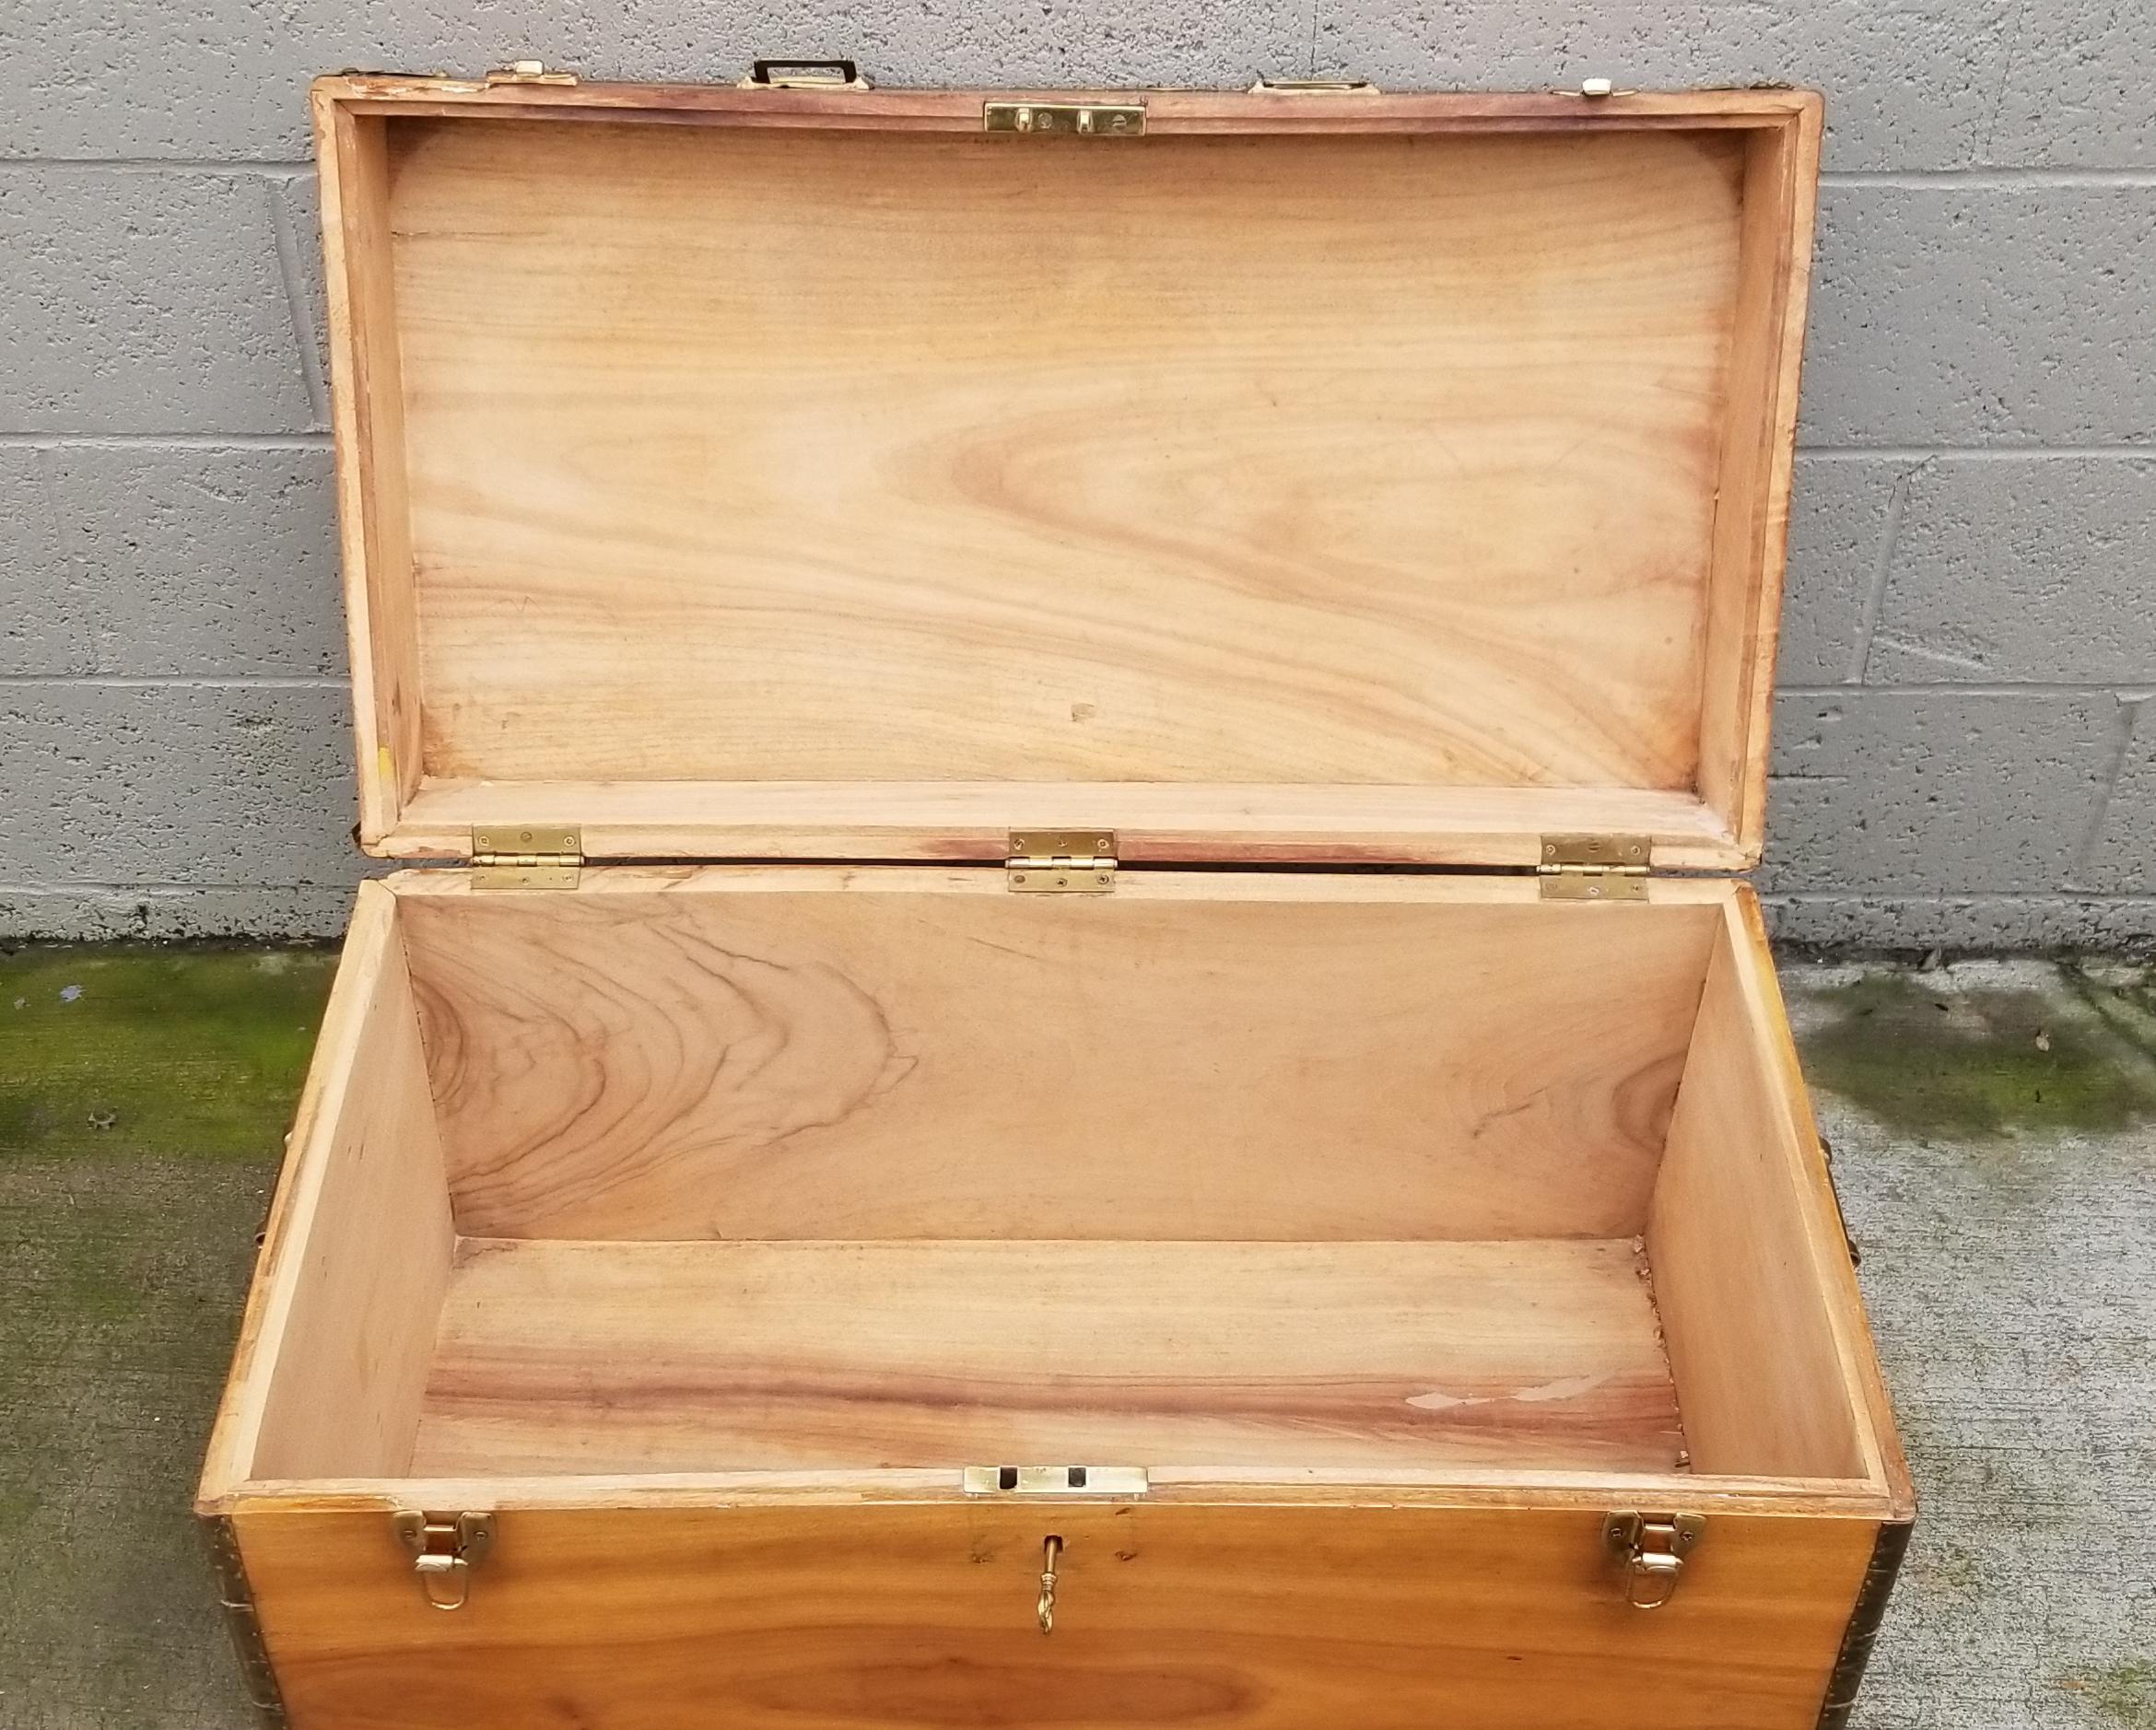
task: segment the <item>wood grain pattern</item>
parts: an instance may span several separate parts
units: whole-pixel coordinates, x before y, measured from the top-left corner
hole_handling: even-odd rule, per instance
[[[1397,1244],[825,1243],[636,1245],[464,1239],[449,1292],[411,1469],[422,1475],[896,1468],[1050,1461],[1276,1468],[1396,1468],[1447,1463],[1671,1470],[1681,1451],[1674,1398],[1635,1241]]]
[[[1557,906],[1514,899],[1527,885],[1489,884],[1490,902],[1421,899],[1413,883],[1309,876],[1276,882],[1260,900],[1232,875],[1160,873],[1107,898],[1012,896],[996,882],[895,870],[802,874],[800,889],[729,890],[774,878],[721,869],[690,874],[667,891],[590,893],[400,895],[460,1232],[481,1236],[684,1239],[955,1237],[1348,1239],[1627,1236],[1639,1231],[1725,886],[1677,906]]]
[[[204,1480],[205,1501],[246,1478],[398,1474],[407,1469],[453,1246],[446,1185],[407,972],[394,929],[395,898],[379,884],[363,885],[302,1099]]]
[[[1674,1605],[1652,1616],[1622,1606],[1594,1512],[1547,1509],[1217,1508],[1092,1504],[1045,1509],[991,1502],[847,1509],[506,1512],[466,1612],[444,1617],[424,1606],[382,1513],[238,1512],[236,1525],[293,1721],[307,1730],[516,1730],[548,1723],[606,1730],[719,1723],[733,1730],[871,1730],[977,1724],[1017,1730],[1300,1730],[1332,1723],[1369,1730],[1810,1730],[1869,1555],[1877,1520],[1715,1515]],[[1032,1625],[1043,1535],[1065,1538],[1053,1637]]]
[[[1745,167],[1738,298],[1713,545],[1714,580],[1709,584],[1699,789],[1708,807],[1723,814],[1737,834],[1743,870],[1755,866],[1763,851],[1769,723],[1797,427],[1799,381],[1816,205],[1822,110],[1813,95],[1791,128],[1749,134]]]
[[[1365,789],[1642,795],[1624,828],[1699,845],[1673,865],[1733,863],[1735,801],[1700,798],[1702,655],[1726,646],[1705,621],[1759,571],[1712,556],[1717,493],[1787,475],[1725,470],[1733,335],[1772,311],[1740,291],[1740,250],[1765,225],[1746,166],[1816,109],[1786,93],[1623,98],[1593,106],[1547,97],[1297,99],[1148,92],[1154,136],[1111,154],[1035,148],[976,134],[981,92],[753,93],[627,86],[505,93],[442,80],[324,80],[322,103],[391,137],[390,209],[356,243],[394,233],[393,337],[355,327],[352,346],[399,351],[412,557],[379,560],[413,591],[427,692],[423,777],[448,797],[428,825],[402,820],[421,779],[400,759],[362,822],[366,843],[397,854],[466,844],[455,805],[496,782],[549,808],[591,785],[691,786],[680,852],[709,858],[761,840],[799,855],[858,853],[841,789],[886,788],[901,856],[952,856],[1020,817],[951,827],[936,788],[1068,781],[1126,789],[1249,787],[1337,795],[1344,854],[1511,863],[1585,809],[1446,840],[1446,801],[1394,830],[1369,823]],[[706,817],[764,783],[826,782],[842,796],[779,823]],[[1303,840],[1260,797],[1234,857]],[[1742,351],[1772,362],[1795,337],[1783,322]]]
[[[322,212],[330,381],[346,605],[349,640],[362,835],[375,834],[392,824],[418,785],[423,767],[416,602],[412,582],[407,457],[404,439],[404,397],[393,297],[387,123],[340,106],[318,88],[312,101]]]
[[[1658,1303],[1694,1461],[1703,1470],[1879,1478],[1880,1448],[1849,1360],[1853,1346],[1830,1303],[1829,1292],[1851,1281],[1845,1254],[1797,1143],[1787,1087],[1774,1066],[1772,1039],[1740,960],[1740,927],[1734,920],[1713,953],[1646,1230]]]
[[[1535,865],[1543,832],[1646,835],[1658,869],[1717,869],[1731,862],[1735,840],[1693,793],[1629,789],[1420,788],[1045,782],[845,784],[820,782],[548,782],[430,781],[407,802],[396,834],[374,850],[404,858],[456,857],[469,852],[474,824],[579,823],[586,856],[600,859],[809,858],[892,859],[919,855],[970,860],[1001,860],[1014,828],[1100,825],[1117,832],[1120,858],[1136,862],[1290,861],[1333,864],[1412,859],[1427,863]]]
[[[397,134],[393,214],[429,774],[482,778],[1076,779],[1689,786],[1695,771],[1698,634],[1735,259],[1740,151],[1720,136],[1621,135],[1589,154],[1551,140],[1168,141],[1119,153],[1006,147],[1007,141],[748,135],[672,129],[413,123]]]

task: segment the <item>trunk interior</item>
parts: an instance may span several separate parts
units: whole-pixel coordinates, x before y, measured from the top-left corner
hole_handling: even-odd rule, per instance
[[[589,871],[579,893],[470,893],[461,873],[409,873],[363,896],[274,1223],[264,1323],[230,1396],[226,1470],[231,1483],[415,1479],[954,1473],[967,1466],[1140,1467],[1186,1484],[1438,1484],[1540,1476],[1756,1478],[1856,1490],[1882,1480],[1879,1443],[1848,1367],[1839,1241],[1747,892],[1724,882],[1659,883],[1645,905],[1546,904],[1517,879],[1131,871],[1112,896],[1011,896],[992,870],[746,868]]]

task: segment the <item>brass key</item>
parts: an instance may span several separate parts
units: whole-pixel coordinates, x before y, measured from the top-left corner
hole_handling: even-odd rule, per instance
[[[1040,1591],[1037,1609],[1039,1626],[1044,1636],[1052,1633],[1054,1626],[1055,1600],[1058,1576],[1057,1567],[1063,1542],[1060,1537],[1051,1535],[1043,1541],[1043,1571],[1040,1576]]]

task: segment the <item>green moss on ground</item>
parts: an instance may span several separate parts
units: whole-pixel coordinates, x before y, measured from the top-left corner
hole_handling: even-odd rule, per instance
[[[2061,1679],[2061,1685],[2110,1723],[2135,1730],[2156,1730],[2156,1661],[2142,1659],[2105,1666],[2084,1674],[2070,1675]]]
[[[335,964],[334,951],[309,948],[224,948],[100,945],[26,948],[0,956],[0,1158],[180,1155],[198,1159],[255,1159],[274,1154],[289,1122]]]
[[[1951,971],[1915,975],[1884,969],[1814,991],[1811,1007],[1822,1011],[1802,1043],[1807,1067],[1818,1082],[1893,1128],[1919,1136],[1988,1138],[2018,1133],[2114,1131],[2156,1119],[2156,992],[2146,971],[2064,965],[2050,970],[2043,988],[2012,988],[1956,981]]]

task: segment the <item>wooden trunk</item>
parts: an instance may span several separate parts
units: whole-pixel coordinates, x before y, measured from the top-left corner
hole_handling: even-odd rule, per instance
[[[466,861],[362,888],[200,1491],[258,1697],[300,1730],[902,1730],[920,1726],[1804,1730],[1845,1716],[1914,1506],[1750,885],[1723,872],[1755,862],[1821,107],[1810,93],[1479,97],[936,92],[572,85],[348,75],[316,85],[362,803],[369,852]]]

